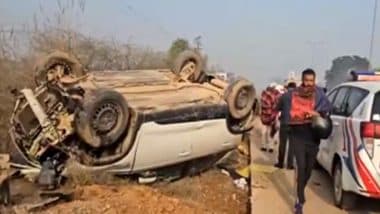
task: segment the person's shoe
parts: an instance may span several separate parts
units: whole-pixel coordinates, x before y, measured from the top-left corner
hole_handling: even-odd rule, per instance
[[[287,166],[287,169],[292,170],[295,168],[292,166]]]
[[[278,168],[282,169],[283,168],[283,164],[277,163],[274,165],[277,169]]]
[[[264,152],[268,151],[267,150],[266,148],[261,148],[260,150]]]
[[[294,207],[294,213],[297,214],[303,214],[303,205],[300,203],[296,203]]]
[[[269,153],[273,153],[273,149],[269,149],[268,151]]]

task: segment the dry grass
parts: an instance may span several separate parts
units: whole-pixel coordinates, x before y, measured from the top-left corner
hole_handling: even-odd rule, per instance
[[[67,169],[67,177],[69,178],[69,182],[71,185],[78,186],[88,185],[97,184],[114,184],[115,182],[115,177],[110,174],[103,171],[101,172],[90,172],[81,170],[75,167],[72,167],[68,166]]]
[[[72,20],[70,11],[75,11],[84,12],[86,3],[84,0],[74,2],[57,0],[57,9],[53,21],[50,16],[43,17],[44,9],[42,5],[39,16],[35,15],[34,26],[26,26],[21,29],[0,29],[0,114],[0,151],[6,151],[9,140],[7,132],[8,128],[10,115],[13,109],[14,99],[10,92],[11,89],[16,88],[20,89],[34,86],[33,75],[33,67],[37,58],[54,50],[60,50],[72,53],[78,57],[85,67],[95,70],[102,70],[109,69],[120,70],[133,69],[158,68],[167,67],[166,52],[155,51],[149,48],[144,48],[122,43],[112,39],[107,41],[101,40],[84,35],[75,30],[68,20]]]

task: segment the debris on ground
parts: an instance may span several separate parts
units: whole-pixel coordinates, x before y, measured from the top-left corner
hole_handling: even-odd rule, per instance
[[[98,175],[95,180],[87,175],[74,170],[67,175],[73,176],[73,173],[79,173],[82,178],[71,179],[54,191],[41,191],[41,188],[33,182],[29,182],[25,179],[14,179],[11,193],[13,198],[12,203],[13,207],[0,207],[0,213],[13,213],[17,214],[36,213],[56,214],[75,213],[88,213],[92,214],[103,213],[199,213],[248,213],[248,208],[249,198],[246,190],[242,188],[246,184],[242,180],[237,186],[231,177],[220,172],[220,170],[214,168],[195,176],[187,176],[175,181],[160,180],[148,185],[139,184],[139,179],[135,179],[122,177],[113,177]],[[245,157],[236,150],[222,164],[230,169],[239,168],[247,164]],[[239,175],[238,179],[243,178]],[[146,174],[146,178],[150,177]]]
[[[247,190],[248,188],[248,184],[246,180],[247,179],[242,178],[234,180],[234,184],[239,188],[243,190]]]
[[[58,173],[55,167],[55,164],[53,159],[50,159],[48,156],[47,160],[42,163],[42,166],[41,171],[38,177],[38,184],[42,187],[50,190],[56,188],[56,187],[58,184]]]

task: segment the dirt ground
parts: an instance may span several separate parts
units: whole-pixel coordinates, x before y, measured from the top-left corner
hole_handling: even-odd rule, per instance
[[[108,181],[106,185],[98,183],[70,188],[73,192],[73,199],[69,202],[60,202],[54,205],[50,205],[33,213],[58,214],[74,213],[83,214],[89,213],[93,214],[104,213],[108,214],[129,213],[226,213],[248,213],[249,194],[247,190],[240,189],[235,186],[231,177],[222,173],[220,169],[215,167],[196,176],[183,178],[174,182],[159,182],[148,185],[138,184],[135,180],[117,178],[113,183]],[[18,214],[27,213],[31,213],[26,211],[27,207],[40,201],[39,191],[35,185],[22,179],[13,181],[12,190],[12,200],[15,207],[0,210],[0,213],[14,213]],[[228,166],[237,167],[241,167],[248,163],[248,157],[243,155],[236,150],[225,162]]]

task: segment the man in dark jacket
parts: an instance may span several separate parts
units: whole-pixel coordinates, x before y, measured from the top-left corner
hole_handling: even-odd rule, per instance
[[[275,165],[275,167],[282,168],[284,167],[286,148],[288,145],[288,151],[286,159],[287,161],[287,168],[289,169],[293,169],[293,150],[288,142],[290,129],[288,124],[290,119],[290,104],[291,103],[287,104],[287,100],[290,100],[289,96],[291,96],[291,91],[297,86],[295,82],[289,82],[287,86],[286,85],[287,92],[282,95],[279,100],[277,105],[277,109],[276,110],[280,112],[280,125],[279,140],[279,144],[278,161]]]
[[[319,149],[320,138],[314,134],[311,125],[311,117],[320,115],[324,116],[330,113],[331,105],[324,92],[321,88],[317,87],[315,83],[316,75],[312,69],[307,69],[302,72],[302,85],[291,91],[283,100],[283,112],[288,112],[289,114],[290,140],[291,148],[293,149],[296,161],[297,187],[297,201],[295,205],[295,213],[300,214],[302,213],[303,205],[305,202],[305,196],[304,191],[313,169]]]

